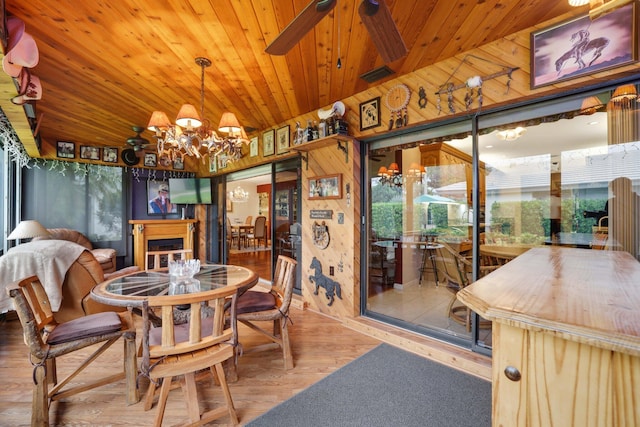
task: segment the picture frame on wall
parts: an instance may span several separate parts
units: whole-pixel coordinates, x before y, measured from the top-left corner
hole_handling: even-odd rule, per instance
[[[147,180],[147,199],[148,201],[147,206],[149,215],[165,215],[178,212],[177,205],[170,202],[171,199],[170,194],[170,186],[167,180],[158,181],[154,180]]]
[[[258,156],[258,137],[256,136],[252,138],[251,138],[249,146],[250,146],[250,157],[254,157]]]
[[[71,159],[75,158],[75,143],[66,141],[57,141],[57,157]]]
[[[377,97],[364,102],[359,105],[360,117],[360,130],[362,131],[376,127],[380,125],[380,97]]]
[[[110,163],[117,163],[118,159],[118,148],[112,147],[104,147],[103,150],[103,156],[102,160],[105,162]]]
[[[592,20],[588,14],[531,33],[530,38],[531,65],[530,84],[532,89],[544,86],[636,62],[638,58],[637,34],[637,6],[634,2]]]
[[[144,166],[151,167],[156,167],[157,165],[157,157],[156,153],[145,153],[144,156]]]
[[[277,146],[277,154],[281,154],[285,153],[289,151],[290,141],[290,125],[285,125],[277,130],[276,134]]]
[[[182,158],[180,156],[173,161],[173,169],[178,170],[184,170],[184,162]]]
[[[275,154],[275,144],[274,146],[275,130],[271,129],[263,133],[263,156],[269,156]]]
[[[321,199],[342,199],[342,178],[341,174],[331,174],[333,175],[317,176],[309,179],[308,183],[309,185],[309,193],[308,200]]]
[[[209,159],[209,172],[212,173],[216,173],[217,171],[217,160],[218,162],[217,156],[210,156]]]
[[[100,154],[100,148],[96,147],[88,146],[81,146],[80,149],[80,158],[83,159],[95,160],[99,160],[101,159]]]
[[[227,197],[226,202],[226,212],[232,212],[233,210],[233,202],[229,199]]]

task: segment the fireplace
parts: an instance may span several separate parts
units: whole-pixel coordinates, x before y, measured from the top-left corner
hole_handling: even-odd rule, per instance
[[[194,250],[195,219],[188,219],[186,220],[132,220],[128,222],[132,224],[134,264],[142,269],[145,269],[145,256],[147,251],[154,250],[189,249]]]

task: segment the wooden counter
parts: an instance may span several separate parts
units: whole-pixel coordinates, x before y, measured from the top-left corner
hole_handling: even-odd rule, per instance
[[[640,264],[626,252],[553,247],[531,249],[499,269],[458,292],[458,299],[483,317],[493,321],[493,426],[551,425],[556,426],[595,426],[640,425]]]

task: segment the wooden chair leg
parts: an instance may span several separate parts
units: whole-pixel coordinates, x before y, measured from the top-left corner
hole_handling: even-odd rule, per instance
[[[144,406],[144,410],[147,411],[151,409],[153,405],[153,401],[155,396],[156,389],[156,385],[154,381],[150,381],[149,384],[145,397]]]
[[[48,383],[53,385],[57,384],[57,369],[56,360],[55,358],[51,358],[46,360],[47,374]]]
[[[191,423],[196,423],[200,421],[200,409],[199,407],[197,390],[195,380],[195,372],[188,372],[190,373],[185,373],[183,379],[181,379],[181,386],[184,398],[187,403],[187,411],[189,419]]]
[[[172,377],[163,378],[163,382],[160,390],[160,394],[158,402],[158,407],[154,423],[154,427],[161,427],[164,414],[166,407],[167,400],[170,389],[171,389]]]
[[[294,367],[292,354],[291,350],[290,341],[288,333],[287,322],[286,318],[280,320],[282,348],[283,352],[285,370],[292,369]]]
[[[48,385],[48,377],[44,366],[38,366],[34,368],[34,378],[32,407],[31,426],[40,426],[47,427],[49,426]]]
[[[139,391],[137,387],[137,352],[135,336],[124,336],[124,368],[126,380],[126,402],[128,406],[139,402],[140,398]]]
[[[221,363],[215,365],[215,370],[219,379],[221,389],[224,395],[227,409],[229,413],[230,418],[233,425],[237,425],[238,423],[237,413],[236,412],[228,385],[225,377],[224,370]]]

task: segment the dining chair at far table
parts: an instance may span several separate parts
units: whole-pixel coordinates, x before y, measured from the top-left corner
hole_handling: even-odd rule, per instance
[[[228,414],[233,425],[239,424],[223,368],[223,362],[234,358],[236,353],[237,337],[236,309],[238,289],[234,287],[221,287],[213,293],[150,296],[142,304],[143,325],[141,374],[148,377],[150,382],[145,399],[144,409],[148,410],[152,408],[157,386],[161,383],[154,426],[161,426],[166,407],[166,403],[175,377],[181,376],[180,385],[187,405],[188,425],[202,425]],[[223,394],[225,404],[216,408],[205,410],[201,415],[196,385],[196,373],[207,369],[220,386]],[[150,311],[159,314],[162,321],[160,326],[153,326],[149,315]],[[180,324],[179,317],[174,315],[174,310],[182,310],[188,313],[188,321]],[[213,309],[212,315],[203,318],[202,313],[203,302]],[[231,302],[226,308],[227,299]]]
[[[246,237],[247,237],[247,241],[253,241],[253,245],[254,249],[260,245],[261,239],[264,243],[266,248],[267,229],[266,224],[266,216],[258,216],[255,221],[252,232],[248,233]]]
[[[146,252],[145,261],[145,270],[157,270],[168,267],[169,262],[179,259],[183,260],[192,259],[193,257],[193,249],[178,249],[176,250],[170,250],[148,251]]]
[[[126,378],[126,401],[129,405],[139,401],[136,383],[137,370],[136,333],[130,312],[106,312],[91,314],[58,324],[54,319],[49,299],[43,286],[36,275],[12,283],[7,289],[23,328],[24,340],[30,351],[30,361],[33,366],[33,392],[31,426],[49,426],[49,403],[104,385]],[[89,366],[99,356],[120,338],[124,340],[124,370],[89,382],[71,382],[74,378]],[[103,343],[62,381],[58,382],[56,360],[59,357],[93,345]],[[49,391],[49,383],[55,384]]]
[[[296,268],[297,262],[293,259],[279,254],[277,261],[273,282],[269,292],[265,292],[249,290],[245,292],[238,298],[237,317],[238,321],[244,324],[253,330],[267,337],[273,342],[249,348],[242,348],[244,354],[275,348],[282,348],[285,369],[292,369],[294,365],[287,323],[291,321],[289,317],[289,311],[296,279]],[[256,322],[269,322],[270,331]]]

